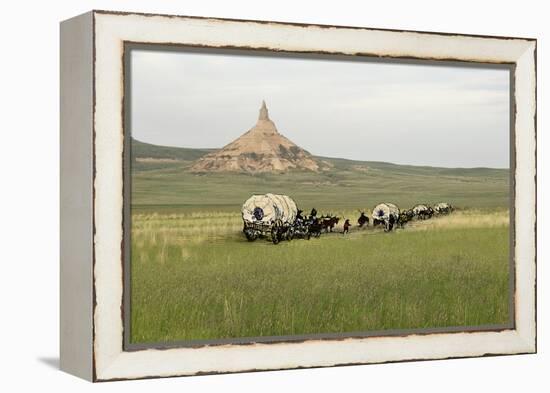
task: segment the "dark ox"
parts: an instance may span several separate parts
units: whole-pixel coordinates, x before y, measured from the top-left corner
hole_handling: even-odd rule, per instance
[[[326,217],[322,217],[320,220],[322,228],[323,229],[327,232],[332,232],[334,227],[339,223],[340,218],[335,216],[328,216]]]
[[[368,227],[369,223],[369,219],[368,216],[366,216],[364,212],[361,212],[361,214],[357,221],[359,227],[363,227],[364,225]]]
[[[414,216],[414,211],[413,213],[412,209],[409,209],[401,211],[398,221],[398,224],[402,227],[407,223],[412,220],[413,220]]]

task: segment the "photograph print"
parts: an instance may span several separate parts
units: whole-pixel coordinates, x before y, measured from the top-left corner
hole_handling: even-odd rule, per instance
[[[125,338],[128,348],[266,342],[463,331],[502,330],[513,326],[513,264],[510,249],[513,240],[511,174],[513,170],[511,66],[427,61],[384,60],[357,56],[313,55],[238,50],[134,45],[125,54],[125,144],[128,155],[124,182],[129,188],[125,216],[127,251],[125,264]]]

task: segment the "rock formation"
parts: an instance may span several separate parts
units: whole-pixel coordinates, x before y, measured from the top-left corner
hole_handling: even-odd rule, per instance
[[[310,153],[301,148],[279,133],[274,123],[269,117],[268,110],[264,100],[260,109],[258,121],[254,127],[221,149],[203,156],[192,165],[191,171],[196,172],[246,172],[251,173],[274,172],[284,172],[292,169],[318,171],[322,163],[318,162]]]

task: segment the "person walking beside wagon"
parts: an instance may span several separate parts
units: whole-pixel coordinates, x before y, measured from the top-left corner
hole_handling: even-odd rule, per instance
[[[346,233],[349,233],[349,229],[351,226],[349,219],[346,219],[344,223],[344,227],[343,232],[344,236]]]

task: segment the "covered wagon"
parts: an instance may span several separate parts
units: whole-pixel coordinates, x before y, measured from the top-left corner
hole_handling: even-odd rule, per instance
[[[434,212],[432,208],[428,206],[423,204],[419,204],[419,205],[414,206],[412,210],[414,214],[415,217],[417,217],[422,220],[431,218]]]
[[[392,203],[381,203],[374,207],[372,212],[373,226],[384,225],[386,231],[392,231],[394,224],[398,222],[400,212],[398,207]]]
[[[249,241],[253,241],[260,237],[269,237],[276,244],[283,239],[291,240],[293,236],[293,227],[298,211],[296,204],[291,198],[285,195],[271,194],[253,195],[245,201],[242,207],[242,216],[244,225],[243,232]]]
[[[452,212],[453,210],[453,208],[451,204],[445,202],[441,202],[434,205],[434,209],[435,213],[440,214],[448,214]]]

